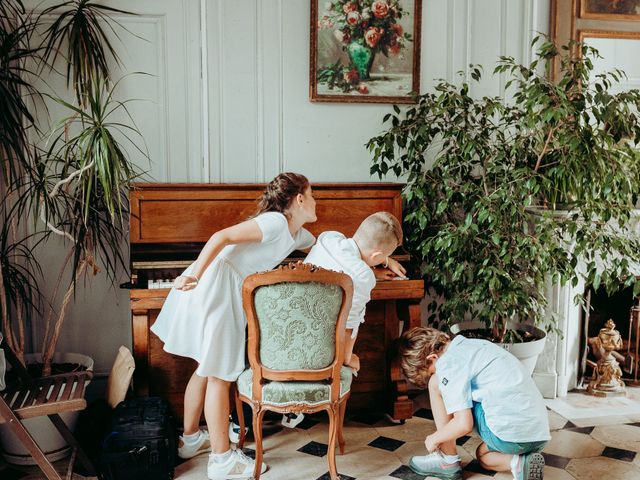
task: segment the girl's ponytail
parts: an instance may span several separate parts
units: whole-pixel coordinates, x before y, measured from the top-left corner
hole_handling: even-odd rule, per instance
[[[294,198],[299,194],[303,194],[309,186],[309,180],[303,175],[290,172],[286,172],[278,175],[267,185],[262,195],[258,201],[258,207],[256,216],[262,213],[272,211],[279,212],[284,214]]]

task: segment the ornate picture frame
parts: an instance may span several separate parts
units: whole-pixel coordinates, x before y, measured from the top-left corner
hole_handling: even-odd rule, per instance
[[[604,20],[640,20],[640,0],[580,0],[580,5],[579,14],[580,18]]]
[[[310,31],[310,98],[312,102],[361,103],[414,103],[412,93],[419,93],[420,78],[420,53],[422,0],[311,0]]]

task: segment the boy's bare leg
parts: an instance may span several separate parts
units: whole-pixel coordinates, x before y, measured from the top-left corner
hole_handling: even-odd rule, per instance
[[[184,418],[183,420],[184,434],[189,435],[198,432],[200,420],[203,411],[207,382],[207,378],[199,376],[194,372],[189,381],[185,391],[184,400]]]
[[[436,426],[439,431],[441,429],[452,420],[453,415],[447,413],[438,384],[437,376],[433,374],[429,380],[428,388],[431,408]],[[457,455],[457,452],[455,440],[454,440],[440,444],[440,449],[442,453],[449,455]]]
[[[213,453],[219,454],[227,452],[230,448],[228,432],[229,424],[229,391],[231,383],[227,381],[213,377],[207,377],[206,393],[204,407],[204,411],[209,431],[211,445]]]
[[[485,443],[483,441],[476,450],[476,456],[482,467],[486,469],[500,472],[505,471],[511,471],[511,467],[510,463],[513,456],[512,454],[507,454],[498,452],[490,451]]]

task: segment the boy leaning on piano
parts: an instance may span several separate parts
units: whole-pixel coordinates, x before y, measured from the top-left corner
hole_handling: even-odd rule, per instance
[[[405,276],[406,270],[396,261],[389,257],[402,242],[403,235],[400,223],[395,216],[387,212],[377,212],[364,219],[352,237],[348,238],[338,231],[327,231],[320,234],[304,262],[316,265],[323,268],[346,273],[352,278],[354,288],[351,308],[347,319],[344,364],[350,367],[357,373],[360,368],[360,362],[353,349],[360,324],[364,322],[365,308],[371,296],[371,292],[376,284],[376,275],[372,269],[373,267],[382,266],[387,270],[380,270],[378,277],[382,279]],[[283,425],[293,428],[303,419],[303,415],[288,414],[283,417]]]
[[[353,292],[352,305],[347,318],[344,364],[352,368],[355,374],[360,368],[359,358],[352,352],[360,324],[364,322],[365,308],[371,296],[371,292],[376,284],[376,276],[372,267],[383,266],[386,270],[379,270],[378,279],[390,279],[396,277],[405,278],[406,271],[402,265],[390,257],[394,250],[402,243],[403,235],[400,223],[395,216],[387,212],[376,212],[362,221],[351,239],[336,231],[326,231],[319,235],[315,244],[304,261],[326,269],[343,272],[349,275],[353,282]],[[285,427],[294,428],[303,420],[304,414],[284,414],[282,423]],[[230,438],[236,442],[240,429],[235,418],[230,427]]]

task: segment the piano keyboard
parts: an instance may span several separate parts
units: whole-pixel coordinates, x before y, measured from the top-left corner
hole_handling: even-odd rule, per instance
[[[169,289],[173,287],[175,281],[166,279],[164,280],[148,280],[147,284],[147,288],[150,289]]]

